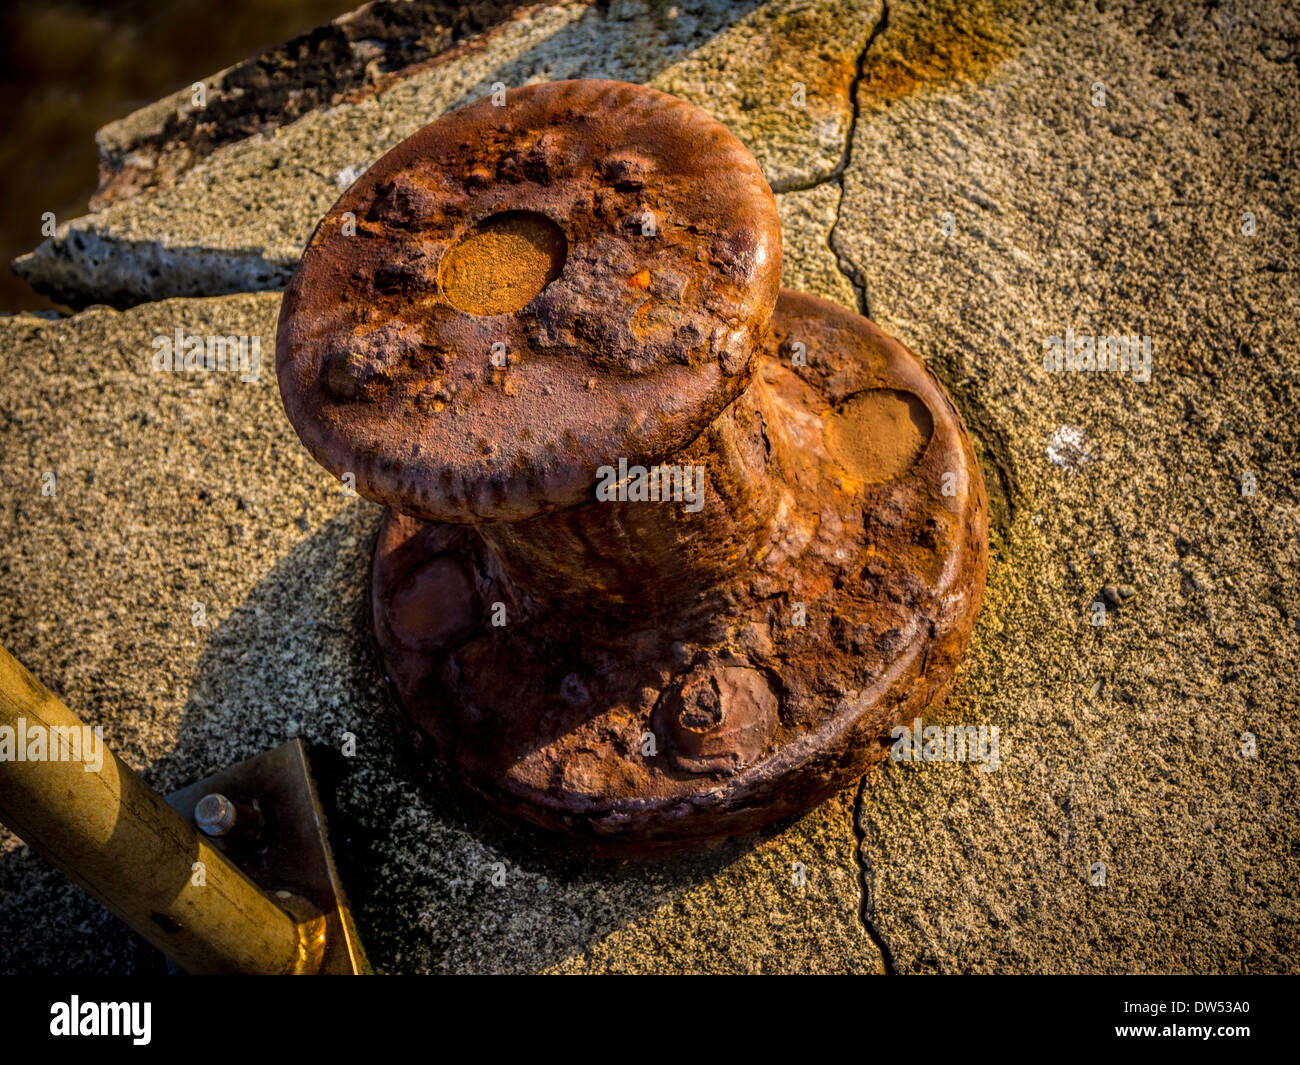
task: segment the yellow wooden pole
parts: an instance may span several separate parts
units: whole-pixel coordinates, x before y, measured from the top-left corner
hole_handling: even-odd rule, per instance
[[[310,973],[320,962],[319,926],[309,920],[300,924],[249,879],[112,752],[73,712],[0,646],[0,819],[24,840],[189,973]]]

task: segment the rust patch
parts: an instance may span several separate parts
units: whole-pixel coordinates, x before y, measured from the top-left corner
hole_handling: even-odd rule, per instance
[[[890,9],[888,21],[865,58],[859,87],[860,99],[865,105],[903,97],[919,90],[963,80],[980,80],[1018,49],[1014,28],[1021,8],[1020,3],[967,2],[945,1],[902,10]]]
[[[843,13],[831,13],[835,23],[828,25],[827,16],[815,7],[808,10],[774,11],[760,6],[744,20],[755,32],[745,40],[747,66],[766,72],[765,77],[748,82],[741,102],[745,111],[763,107],[783,111],[790,106],[791,85],[803,85],[808,100],[820,102],[821,106],[842,107],[848,103],[862,40],[844,33]]]
[[[892,480],[912,467],[923,453],[933,431],[933,418],[924,403],[913,393],[889,389],[875,389],[853,395],[827,418],[825,436],[829,451],[851,476],[865,483],[876,483]]]
[[[523,211],[493,215],[476,224],[449,248],[443,258],[439,275],[439,284],[446,299],[454,308],[473,315],[490,316],[514,312],[523,308],[561,273],[567,253],[567,241],[558,226],[545,216]]]

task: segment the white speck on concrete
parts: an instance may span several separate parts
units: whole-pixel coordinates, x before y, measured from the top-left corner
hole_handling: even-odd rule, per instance
[[[1083,432],[1079,428],[1067,425],[1059,427],[1049,438],[1045,451],[1050,461],[1067,471],[1074,472],[1093,459]]]

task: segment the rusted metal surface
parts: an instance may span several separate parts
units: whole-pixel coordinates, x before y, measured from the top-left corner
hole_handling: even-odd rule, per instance
[[[782,295],[756,387],[766,388],[787,457],[766,493],[780,502],[749,553],[754,561],[701,599],[687,593],[676,617],[581,614],[571,608],[571,567],[563,540],[550,557],[546,537],[531,546],[538,563],[529,573],[509,573],[480,530],[387,515],[376,548],[371,596],[376,638],[392,687],[439,760],[498,808],[603,845],[638,850],[731,836],[798,814],[852,781],[887,751],[891,728],[930,710],[944,698],[978,608],[986,572],[987,506],[978,467],[956,410],[920,360],[865,319],[818,300],[788,292]],[[884,480],[837,457],[826,441],[837,437],[837,421],[877,393],[909,412],[919,406],[924,447]],[[615,505],[593,502],[565,515],[592,542]],[[684,521],[671,505],[631,502],[649,524]],[[897,432],[887,415],[855,426],[857,435]],[[665,569],[693,589],[689,551]],[[806,346],[808,366],[789,366],[793,343]],[[643,581],[632,554],[626,558],[631,585]],[[493,603],[502,603],[505,625],[492,625]],[[393,627],[395,603],[401,603],[406,628]],[[600,589],[585,584],[583,594],[599,605]],[[512,529],[522,543],[529,521]],[[415,614],[431,623],[412,627]]]
[[[504,568],[538,600],[581,616],[639,622],[716,610],[723,584],[755,563],[782,504],[782,494],[771,490],[789,464],[785,435],[768,386],[755,379],[747,390],[686,448],[661,460],[662,464],[703,478],[702,509],[693,512],[683,504],[595,500],[589,485],[587,504],[521,522],[480,525],[479,531],[492,547]]]
[[[766,675],[746,664],[728,664],[725,657],[708,660],[676,679],[659,701],[655,733],[667,737],[674,768],[693,773],[734,773],[758,759],[769,747],[776,733],[778,700]]]
[[[389,154],[327,216],[285,298],[277,358],[287,411],[306,444],[332,472],[356,471],[358,491],[390,506],[376,542],[370,597],[375,637],[388,678],[433,756],[498,808],[608,848],[643,850],[732,836],[798,814],[859,776],[891,744],[890,729],[943,699],[979,606],[987,560],[987,504],[975,457],[953,404],[919,359],[864,318],[812,297],[775,290],[780,237],[772,198],[747,153],[710,118],[650,90],[604,83],[560,83],[523,91],[502,109],[481,102],[441,120]],[[598,470],[622,461],[700,472],[699,505],[597,497]],[[442,351],[446,356],[443,408],[421,408],[419,383]],[[527,210],[553,221],[568,241],[558,269],[543,226],[497,215]],[[521,359],[496,375],[481,369],[494,336],[506,336]],[[331,235],[341,210],[374,223],[370,236],[347,245]],[[657,206],[659,243],[625,223],[646,202]],[[513,244],[526,268],[506,277],[488,266]],[[476,315],[474,300],[505,306],[540,290],[515,312]],[[552,158],[584,161],[554,186]],[[464,362],[476,368],[453,394],[445,383]],[[390,293],[380,276],[419,262]],[[464,239],[494,251],[479,261],[462,249]]]
[[[612,454],[647,463],[683,448],[743,391],[780,282],[780,229],[773,197],[752,155],[721,124],[690,104],[654,90],[615,82],[563,81],[512,90],[499,108],[488,97],[441,118],[389,152],[351,187],[319,225],[284,296],[277,347],[277,369],[288,416],[312,454],[335,475],[354,473],[358,492],[429,521],[519,520],[586,500],[596,470]],[[511,314],[468,314],[447,300],[443,265],[468,231],[494,217],[512,213],[542,217],[558,228],[566,241],[562,270],[530,303]]]

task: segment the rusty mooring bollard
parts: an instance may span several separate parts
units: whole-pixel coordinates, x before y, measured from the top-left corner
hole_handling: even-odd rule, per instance
[[[589,840],[640,849],[732,836],[801,812],[854,779],[891,744],[889,730],[944,697],[980,602],[987,563],[987,504],[973,450],[951,400],[917,357],[858,314],[780,288],[780,230],[775,201],[754,159],[724,127],[692,105],[643,86],[572,80],[523,88],[449,113],[393,149],[350,188],[320,224],[283,298],[276,363],[286,412],[311,454],[360,494],[389,506],[375,547],[371,594],[375,639],[394,692],[440,761],[502,810]]]

